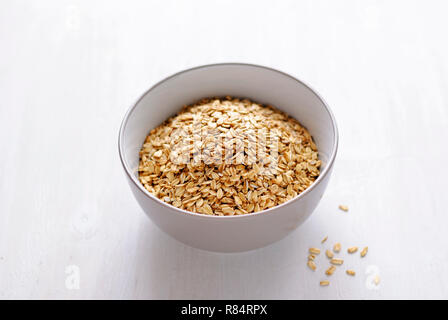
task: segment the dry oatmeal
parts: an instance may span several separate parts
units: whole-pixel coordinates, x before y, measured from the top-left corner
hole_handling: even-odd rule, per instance
[[[365,257],[368,251],[368,247],[364,247],[364,248],[361,252],[361,254],[360,252],[361,257]]]
[[[351,254],[356,252],[358,249],[358,247],[356,246],[352,246],[354,247],[349,247],[347,250],[347,252]]]
[[[337,269],[344,264],[344,260],[340,258],[335,258],[335,254],[339,254],[342,248],[341,243],[338,242],[333,245],[333,252],[329,249],[323,249],[327,258],[330,259],[330,266],[326,269],[324,273],[327,277],[332,276]],[[307,264],[309,268],[315,271],[317,270],[316,255],[320,253],[321,249],[314,247],[308,249],[309,252]],[[358,252],[359,247],[355,246],[353,246],[348,248],[346,253],[351,254]],[[354,269],[346,269],[345,272],[348,276],[355,277],[356,273]],[[360,252],[361,258],[365,257],[368,251],[368,247],[366,245]],[[376,286],[378,286],[380,282],[380,276],[376,275],[373,281]],[[321,286],[327,286],[331,283],[327,280],[319,282]],[[328,236],[325,236],[321,242],[322,245],[328,240]]]
[[[379,275],[376,275],[374,279],[374,281],[375,285],[379,285],[380,281],[380,279]]]
[[[325,253],[326,253],[326,256],[330,259],[332,259],[334,256],[333,252],[331,252],[331,251],[327,249]]]
[[[356,272],[354,270],[348,269],[350,270],[346,270],[347,275],[354,276],[355,276]]]
[[[333,251],[336,253],[339,253],[341,249],[341,245],[340,243],[336,243],[333,247]]]
[[[312,260],[308,260],[307,264],[309,268],[313,270],[314,271],[315,271],[317,267],[316,266],[315,262]]]
[[[320,281],[320,285],[323,286],[329,286],[330,284],[331,283],[327,280],[323,280],[325,281]]]
[[[336,271],[336,267],[334,266],[330,266],[325,272],[326,275],[331,275]]]
[[[319,175],[320,162],[316,146],[307,130],[296,120],[271,106],[265,106],[246,100],[228,98],[222,99],[204,99],[193,105],[185,106],[181,112],[151,131],[147,136],[140,152],[139,175],[140,181],[147,190],[160,199],[178,208],[208,215],[241,215],[268,209],[292,199],[308,188]]]
[[[309,256],[308,254],[308,260],[315,260],[316,256],[314,254],[310,254]]]
[[[334,258],[330,260],[330,263],[336,265],[342,265],[343,263],[343,259],[335,258]]]

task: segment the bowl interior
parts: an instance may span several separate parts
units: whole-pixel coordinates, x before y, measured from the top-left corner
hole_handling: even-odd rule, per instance
[[[336,147],[336,128],[331,114],[320,97],[313,92],[308,86],[290,76],[275,70],[259,66],[240,64],[219,64],[195,68],[174,75],[160,82],[144,94],[128,113],[123,123],[120,133],[120,144],[122,159],[132,176],[138,181],[139,152],[145,138],[149,131],[159,125],[168,118],[176,114],[183,105],[190,104],[204,97],[227,96],[246,98],[259,103],[272,105],[292,116],[308,129],[314,139],[319,151],[319,156],[322,162],[321,173],[326,167],[328,162]]]

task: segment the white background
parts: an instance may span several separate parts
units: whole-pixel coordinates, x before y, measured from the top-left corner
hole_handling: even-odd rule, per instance
[[[445,203],[447,195],[448,82],[447,1],[259,1],[10,1],[0,2],[0,298],[106,298],[169,299],[173,298],[330,299],[448,298],[448,214]],[[118,128],[126,110],[137,97],[157,81],[184,68],[216,62],[244,62],[266,65],[289,73],[310,84],[324,97],[334,112],[340,129],[340,147],[332,179],[320,204],[310,219],[285,239],[269,247],[242,254],[214,254],[187,247],[164,234],[147,218],[132,197],[118,158],[117,141]],[[369,246],[368,257],[351,256],[331,278],[331,286],[322,289],[318,284],[328,263],[322,255],[317,259],[319,269],[314,273],[306,267],[307,247],[319,245],[325,235],[329,235],[328,246],[339,240],[345,249],[349,245]],[[381,277],[380,285],[372,289],[369,278],[376,271]],[[344,274],[346,266],[358,271],[354,279]],[[336,209],[339,204],[348,204],[351,210],[347,214]],[[79,270],[79,290],[73,280]]]

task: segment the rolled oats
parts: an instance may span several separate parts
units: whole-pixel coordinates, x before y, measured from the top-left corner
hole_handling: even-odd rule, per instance
[[[312,260],[308,260],[307,264],[309,268],[313,270],[314,271],[315,271],[317,267],[316,266],[315,262]]]
[[[374,281],[375,285],[379,285],[380,281],[380,279],[379,275],[376,275],[374,279]]]
[[[354,274],[356,274],[354,270],[346,270],[347,275],[354,276],[356,275]]]
[[[151,131],[147,137],[140,151],[139,180],[150,193],[180,209],[210,215],[239,215],[252,213],[271,208],[294,198],[308,188],[319,175],[321,162],[318,158],[317,148],[308,131],[296,120],[271,106],[264,106],[250,101],[227,97],[223,99],[204,99],[193,105],[187,106],[178,114]]]
[[[325,281],[320,281],[320,285],[323,286],[329,286],[330,282],[327,280],[323,280]]]
[[[336,243],[333,247],[333,251],[336,253],[339,253],[341,249],[341,245],[340,243]]]
[[[336,268],[335,266],[330,266],[325,272],[326,275],[331,275],[335,272]]]
[[[349,247],[347,250],[347,252],[351,254],[356,252],[358,249],[358,247],[356,246],[352,246],[354,247]]]
[[[343,259],[335,258],[334,258],[330,260],[330,263],[336,265],[342,265],[343,263]]]
[[[361,257],[365,257],[368,251],[368,247],[364,247],[364,248],[361,252],[361,254],[360,252]]]

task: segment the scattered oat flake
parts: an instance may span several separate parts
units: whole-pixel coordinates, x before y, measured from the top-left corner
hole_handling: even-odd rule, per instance
[[[320,286],[329,286],[330,282],[327,280],[323,281],[320,281]]]
[[[326,256],[330,259],[332,259],[334,256],[333,252],[331,252],[331,251],[327,249],[325,253],[326,253]]]
[[[312,260],[308,260],[307,264],[309,268],[313,270],[314,271],[315,271],[317,267],[316,266],[315,262]]]
[[[347,250],[347,252],[351,254],[356,252],[358,249],[358,247],[356,246],[352,246],[354,247],[349,247]]]
[[[376,275],[374,279],[374,282],[377,286],[380,282],[380,278],[379,275]]]
[[[312,254],[316,254],[316,255],[320,254],[320,249],[312,247],[313,248],[309,248],[309,252]]]
[[[315,255],[311,254],[308,256],[308,260],[313,260],[317,257]]]
[[[349,210],[348,206],[344,205],[339,205],[339,209],[346,212]]]
[[[337,253],[339,253],[341,249],[341,245],[340,243],[336,243],[333,247],[333,251]]]
[[[327,235],[321,242],[321,243],[325,243],[327,241],[328,237]]]
[[[355,276],[355,274],[356,274],[354,270],[348,269],[350,270],[346,270],[346,273],[351,276]]]
[[[361,252],[361,254],[360,252],[361,257],[365,257],[368,251],[368,247],[365,247]]]
[[[343,259],[335,258],[334,258],[330,260],[330,263],[336,265],[342,265],[343,263]]]
[[[330,266],[325,272],[326,275],[331,275],[335,272],[336,268],[335,266]]]

